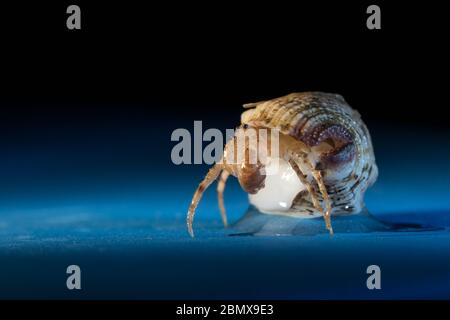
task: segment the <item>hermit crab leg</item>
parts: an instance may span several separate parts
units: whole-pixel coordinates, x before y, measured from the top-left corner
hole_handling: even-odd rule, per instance
[[[187,216],[187,223],[188,231],[191,237],[194,237],[194,233],[192,228],[195,211],[202,196],[204,192],[209,186],[219,175],[222,170],[222,164],[215,164],[208,172],[204,179],[199,185],[194,195],[189,208]]]
[[[326,227],[330,232],[330,234],[333,234],[333,230],[331,224],[331,217],[330,219],[331,211],[331,204],[329,196],[325,185],[323,181],[322,175],[320,171],[315,169],[309,160],[305,159],[305,163],[309,168],[311,171],[312,175],[317,183],[322,196],[325,203],[326,209],[324,216],[324,218],[326,223]]]
[[[311,173],[314,179],[319,187],[319,190],[325,203],[325,215],[324,213],[325,224],[327,228],[330,232],[330,234],[333,234],[333,228],[331,225],[331,205],[330,198],[328,195],[327,189],[324,182],[323,183],[322,174],[319,170],[314,169],[314,167],[310,161],[306,158],[305,158],[303,163],[308,166],[308,169],[311,170]]]
[[[220,210],[223,223],[226,228],[228,224],[227,220],[227,217],[224,204],[224,193],[226,182],[230,174],[227,170],[223,170],[220,176],[217,187],[218,202]]]
[[[316,196],[312,186],[307,180],[307,177],[303,172],[300,167],[295,160],[289,158],[289,162],[291,166],[294,170],[299,178],[301,182],[306,188],[308,192],[311,196],[312,201],[314,206],[319,212],[323,214],[323,209],[320,204]]]
[[[321,172],[314,169],[311,164],[308,160],[292,154],[295,160],[290,159],[289,162],[294,170],[297,174],[300,180],[305,186],[312,199],[314,207],[321,213],[323,214],[327,230],[329,230],[330,234],[333,234],[333,228],[332,230],[330,215],[331,211],[331,207],[327,191],[320,173]],[[311,172],[319,187],[319,189],[326,204],[326,212],[324,213],[322,207],[319,202],[311,185],[307,180],[306,177],[301,170],[297,162],[300,162],[307,165]]]
[[[331,204],[327,190],[325,185],[323,181],[322,175],[320,171],[313,169],[312,174],[316,181],[318,185],[326,206],[326,210],[325,217],[326,217],[327,229],[329,229],[332,234],[333,232],[331,225],[330,217],[331,213]]]

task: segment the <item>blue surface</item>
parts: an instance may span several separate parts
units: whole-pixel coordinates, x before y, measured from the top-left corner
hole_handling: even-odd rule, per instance
[[[83,142],[65,137],[63,144],[45,147],[45,143],[33,147],[26,143],[4,146],[5,156],[1,159],[0,230],[0,298],[116,298],[120,299],[271,298],[283,299],[372,298],[376,299],[403,298],[450,298],[450,171],[447,167],[450,157],[448,134],[384,127],[372,130],[380,176],[376,184],[367,194],[367,207],[375,217],[392,222],[440,227],[421,231],[338,232],[332,237],[325,233],[310,235],[290,235],[228,236],[234,231],[222,229],[214,188],[208,190],[198,209],[195,223],[196,239],[189,238],[185,225],[186,210],[196,186],[206,172],[206,166],[175,166],[171,164],[169,137],[162,137],[147,149],[147,139],[137,137],[150,136],[151,130],[137,127],[126,135],[99,132]],[[235,222],[242,218],[248,207],[246,196],[233,179],[227,187],[225,199],[230,221]],[[66,266],[76,264],[82,268],[82,291],[66,290]],[[366,287],[366,267],[372,264],[380,265],[382,272],[382,290],[369,291]],[[114,139],[114,144],[101,144]]]

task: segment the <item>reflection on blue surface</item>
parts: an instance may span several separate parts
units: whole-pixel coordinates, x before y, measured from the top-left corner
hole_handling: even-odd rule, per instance
[[[446,222],[441,221],[443,217],[447,218],[447,214],[439,215],[439,220],[437,217],[430,223],[430,217],[425,217],[419,214],[419,219],[408,214],[391,214],[384,218],[384,220],[378,219],[372,215],[365,209],[362,213],[357,214],[338,216],[333,216],[332,223],[334,232],[340,234],[354,234],[384,232],[418,232],[444,230],[447,226]],[[287,236],[292,235],[309,236],[330,233],[325,227],[324,219],[320,217],[306,219],[308,218],[296,218],[278,215],[270,215],[261,213],[255,207],[250,206],[245,215],[234,224],[230,236]]]
[[[384,127],[372,131],[380,174],[378,182],[368,191],[366,204],[374,220],[360,220],[356,217],[333,220],[336,233],[332,238],[327,234],[322,221],[297,222],[291,229],[291,220],[262,216],[263,224],[254,215],[242,220],[248,207],[247,198],[233,179],[228,183],[225,199],[230,221],[235,223],[234,230],[223,229],[213,188],[207,191],[198,209],[195,223],[196,239],[189,238],[185,225],[185,214],[195,187],[208,169],[204,166],[175,166],[170,163],[170,132],[148,146],[146,137],[154,137],[155,129],[136,126],[125,134],[118,131],[97,132],[82,142],[69,134],[57,143],[50,137],[41,137],[41,144],[5,144],[0,162],[1,174],[0,213],[0,298],[150,298],[154,299],[225,298],[282,298],[291,299],[364,298],[377,299],[400,298],[450,298],[450,171],[447,167],[449,161],[448,136],[434,133],[427,134]],[[65,289],[66,266],[77,263],[82,269],[82,290],[77,292]],[[382,290],[371,291],[366,288],[366,267],[372,264],[380,265],[382,272]],[[429,152],[418,152],[424,145],[426,150],[438,150],[439,156],[434,157],[431,165]],[[232,234],[256,233],[260,236],[228,236]],[[287,236],[280,236],[280,223]],[[430,140],[441,149],[430,148]]]

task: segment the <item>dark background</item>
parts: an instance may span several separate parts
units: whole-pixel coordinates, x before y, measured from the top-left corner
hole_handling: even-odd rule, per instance
[[[45,114],[46,119],[103,122],[105,118],[143,111],[150,124],[170,117],[199,119],[231,116],[236,122],[242,103],[267,99],[297,91],[317,90],[340,93],[370,121],[374,120],[432,125],[447,123],[441,115],[447,107],[442,99],[446,74],[447,56],[444,11],[439,5],[376,2],[382,9],[382,30],[366,29],[366,11],[369,1],[336,3],[319,1],[302,1],[295,4],[250,2],[245,5],[238,2],[221,1],[210,4],[164,2],[152,5],[124,2],[78,2],[82,11],[82,30],[68,30],[65,23],[67,16],[64,12],[70,3],[21,3],[2,6],[1,32],[2,42],[2,110],[8,109],[1,120],[10,125],[25,119],[33,122]]]
[[[367,30],[366,25],[368,1],[343,3],[306,1],[290,4],[281,2],[267,4],[221,1],[211,4],[166,2],[152,5],[124,2],[97,2],[77,1],[81,8],[82,30],[67,30],[66,25],[68,2],[10,3],[3,5],[0,26],[1,41],[0,148],[2,152],[2,197],[7,202],[15,195],[30,201],[46,188],[52,188],[52,199],[82,192],[92,193],[126,183],[132,186],[159,176],[166,183],[196,171],[199,178],[207,168],[174,168],[170,160],[171,134],[175,128],[193,128],[193,120],[203,120],[204,128],[233,128],[238,125],[243,103],[273,98],[293,92],[314,90],[339,93],[360,112],[372,133],[377,155],[398,153],[396,158],[400,168],[403,160],[429,152],[434,162],[444,161],[438,155],[449,131],[446,92],[448,69],[444,12],[438,5],[376,2],[382,9],[382,30]],[[70,192],[60,185],[64,183],[70,186]],[[395,148],[406,145],[401,153]]]

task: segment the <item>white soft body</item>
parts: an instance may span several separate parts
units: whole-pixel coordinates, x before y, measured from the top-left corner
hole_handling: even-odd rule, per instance
[[[262,212],[267,213],[278,213],[278,214],[289,211],[296,196],[299,192],[305,189],[305,187],[301,182],[296,173],[287,161],[280,159],[274,160],[270,158],[265,169],[266,173],[265,186],[255,194],[250,194],[249,197],[250,203]]]

